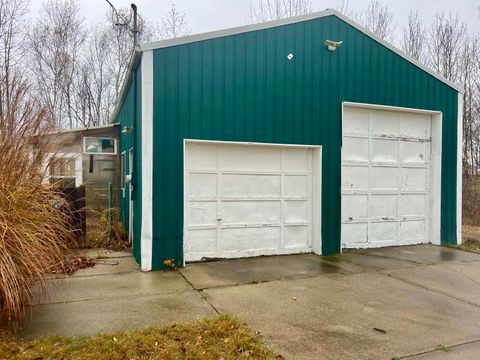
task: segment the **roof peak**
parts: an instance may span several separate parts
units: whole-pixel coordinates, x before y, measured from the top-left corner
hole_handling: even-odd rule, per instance
[[[277,20],[240,26],[212,31],[171,39],[148,42],[140,45],[140,50],[142,51],[168,47],[200,41],[222,37],[226,36],[267,29],[301,22],[311,20],[328,16],[335,15],[341,18],[341,13],[333,9],[326,9],[326,10],[314,12],[302,15]]]
[[[326,10],[314,12],[303,15],[261,23],[247,25],[225,29],[208,32],[172,39],[149,42],[139,46],[139,52],[175,46],[212,39],[266,29],[292,24],[325,17],[333,15],[342,20],[405,59],[454,89],[459,92],[463,93],[464,91],[460,86],[442,76],[410,56],[392,44],[379,37],[364,27],[335,9],[326,9]]]

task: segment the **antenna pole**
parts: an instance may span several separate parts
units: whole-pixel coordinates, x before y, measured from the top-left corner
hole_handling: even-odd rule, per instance
[[[137,6],[133,3],[132,2],[131,7],[133,11],[133,32],[134,44],[134,48],[136,48],[138,44],[138,22]]]

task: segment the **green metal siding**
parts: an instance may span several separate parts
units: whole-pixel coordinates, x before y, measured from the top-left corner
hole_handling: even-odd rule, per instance
[[[162,268],[164,259],[174,259],[181,265],[183,253],[183,139],[195,139],[317,145],[323,145],[322,214],[322,250],[325,255],[340,252],[341,210],[340,182],[341,178],[341,144],[342,140],[341,103],[346,101],[436,110],[443,112],[442,204],[441,225],[442,244],[456,243],[455,227],[456,201],[457,91],[451,88],[335,16],[331,16],[288,25],[154,50],[153,127],[154,131],[153,206],[153,269]],[[343,44],[336,52],[329,52],[324,45],[325,39],[344,40]],[[292,61],[287,60],[288,53],[295,55]]]
[[[129,169],[129,150],[133,148],[134,165],[132,182],[134,186],[132,195],[133,199],[134,222],[133,227],[134,234],[133,235],[133,254],[138,263],[140,260],[141,219],[141,165],[142,161],[141,152],[141,70],[139,66],[133,73],[124,99],[116,120],[120,125],[120,132],[125,126],[134,129],[128,134],[120,133],[120,153],[125,152],[126,160],[126,169]],[[124,191],[120,190],[120,216],[124,226],[125,231],[128,233],[130,225],[129,222],[129,201],[130,191],[128,185]]]

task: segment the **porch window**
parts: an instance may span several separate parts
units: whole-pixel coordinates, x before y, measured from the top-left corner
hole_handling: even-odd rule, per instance
[[[83,150],[84,154],[93,154],[91,155],[100,154],[115,155],[117,152],[117,144],[115,138],[93,137],[83,137]]]
[[[75,187],[76,183],[76,162],[75,158],[65,157],[52,157],[49,162],[48,171],[49,179],[49,183],[56,184],[63,188]]]

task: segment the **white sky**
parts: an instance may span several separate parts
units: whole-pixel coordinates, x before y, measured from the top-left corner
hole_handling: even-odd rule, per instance
[[[174,2],[180,11],[186,13],[189,26],[193,34],[243,25],[247,22],[251,2],[246,0],[133,0],[137,4],[140,14],[152,22],[159,22]],[[475,32],[480,34],[480,19],[479,12],[480,0],[383,0],[383,4],[387,4],[395,16],[397,39],[406,20],[407,14],[410,9],[418,9],[421,17],[425,24],[429,24],[436,12],[457,13],[462,21],[466,23],[470,33]],[[105,0],[80,0],[81,6],[87,23],[93,24],[103,21],[105,11],[109,8]],[[336,7],[342,0],[312,0],[313,10],[317,11]],[[365,9],[371,0],[349,0],[350,6],[355,11]],[[117,7],[129,7],[132,0],[109,0]],[[32,13],[36,14],[43,1],[39,0],[32,0]],[[252,0],[254,4],[259,0]]]

